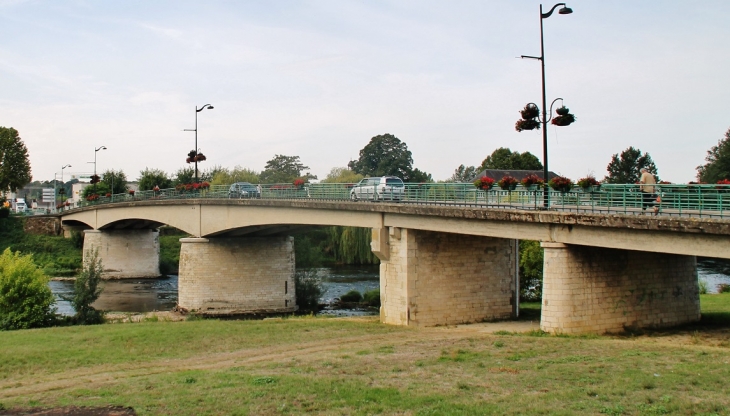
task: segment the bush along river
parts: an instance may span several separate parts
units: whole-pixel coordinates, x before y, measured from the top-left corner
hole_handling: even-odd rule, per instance
[[[171,310],[177,303],[178,290],[178,282],[176,274],[166,278],[156,279],[130,279],[105,281],[103,293],[93,306],[101,310],[119,312],[143,312]],[[359,309],[337,309],[334,305],[336,300],[349,291],[354,290],[362,293],[379,288],[379,266],[373,266],[344,266],[308,269],[320,278],[324,292],[320,299],[320,304],[330,305],[319,313],[324,314],[346,316],[375,314],[375,310]],[[730,261],[714,259],[698,259],[698,276],[701,286],[705,286],[708,293],[717,293],[721,284],[730,285]],[[69,302],[62,300],[61,295],[69,296],[73,289],[73,281],[68,280],[54,281],[49,282],[57,302],[58,313],[71,316],[74,312]],[[296,273],[305,273],[302,269]]]
[[[103,282],[103,291],[100,297],[92,306],[100,310],[119,312],[145,312],[170,310],[177,305],[178,291],[178,278],[175,274],[166,278],[154,279],[130,279],[110,280]],[[308,273],[315,273],[322,283],[323,291],[319,303],[328,305],[320,314],[347,316],[376,314],[375,310],[361,309],[338,309],[334,307],[335,300],[351,290],[355,290],[363,294],[368,291],[379,288],[379,266],[344,266],[308,269]],[[62,296],[71,297],[74,283],[72,280],[52,280],[49,284],[56,299],[56,306],[60,315],[73,315],[74,311],[70,303],[62,299]],[[300,270],[296,273],[303,273],[306,271]]]

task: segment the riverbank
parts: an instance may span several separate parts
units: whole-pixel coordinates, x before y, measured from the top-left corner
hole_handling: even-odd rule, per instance
[[[553,337],[532,329],[487,331],[490,325],[509,325],[504,323],[425,328],[409,328],[379,324],[376,318],[335,318],[297,317],[251,321],[194,320],[177,322],[148,320],[136,323],[4,332],[0,352],[0,405],[7,409],[75,406],[133,408],[138,415],[268,414],[424,414],[452,415],[475,414],[726,414],[730,409],[730,363],[730,294],[702,295],[703,316],[716,319],[683,328],[617,336]]]

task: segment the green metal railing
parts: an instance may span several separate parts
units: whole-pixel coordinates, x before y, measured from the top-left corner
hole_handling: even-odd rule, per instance
[[[476,189],[472,183],[409,183],[404,186],[403,191],[378,197],[377,201],[443,206],[468,206],[492,208],[534,210],[543,208],[544,194],[542,188],[529,189],[519,186],[512,190],[503,190],[496,187],[489,190]],[[723,218],[730,218],[730,185],[657,185],[655,190],[660,202],[652,204],[647,211],[651,214],[657,205],[659,215]],[[574,188],[568,192],[549,191],[549,209],[582,213],[606,213],[641,214],[644,197],[639,185],[606,184],[588,189]],[[316,200],[337,201],[350,200],[354,184],[336,183],[316,183],[297,187],[291,184],[265,184],[257,185],[258,192],[249,194],[251,198]],[[229,199],[229,185],[214,185],[207,189],[189,190],[164,189],[159,191],[138,191],[133,194],[117,194],[107,197],[102,195],[96,201],[84,201],[79,205],[84,206],[133,201],[201,198]]]

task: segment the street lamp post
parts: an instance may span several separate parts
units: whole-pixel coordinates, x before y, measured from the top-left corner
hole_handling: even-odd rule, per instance
[[[544,186],[543,191],[544,199],[543,204],[545,209],[549,208],[548,176],[548,151],[547,128],[548,116],[546,102],[545,62],[543,24],[543,20],[551,16],[555,9],[559,6],[564,6],[557,12],[560,14],[572,14],[572,9],[567,7],[565,3],[557,3],[547,13],[543,13],[542,3],[540,6],[540,28],[541,56],[538,57],[522,55],[521,58],[527,58],[541,60],[542,76],[542,104],[543,116],[541,121],[543,130],[543,174]]]
[[[198,150],[197,140],[198,126],[197,117],[198,113],[206,109],[215,109],[211,104],[205,104],[199,108],[195,107],[195,129],[185,129],[184,131],[195,131],[195,145],[194,152],[197,156]],[[194,161],[195,165],[195,182],[198,183],[198,161],[196,157]]]
[[[54,205],[55,203],[54,209],[57,210],[57,205],[58,207],[57,201],[58,193],[57,188],[58,190],[58,182],[57,177],[54,173]],[[70,163],[61,168],[61,185],[64,186],[63,175],[64,168],[71,167]]]
[[[97,164],[96,165],[97,160],[97,155],[98,151],[102,150],[106,150],[108,149],[104,146],[101,146],[95,149],[94,169],[94,175],[96,178],[97,174],[97,168],[96,170]],[[96,181],[94,184],[94,191],[96,191]]]

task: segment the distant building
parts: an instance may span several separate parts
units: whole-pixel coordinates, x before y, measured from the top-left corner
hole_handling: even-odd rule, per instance
[[[543,179],[543,170],[511,170],[489,169],[485,169],[477,174],[472,180],[476,180],[484,176],[490,177],[496,181],[500,180],[505,176],[511,176],[515,178],[520,181],[527,176],[533,174],[537,176],[541,179]],[[553,172],[549,171],[548,174],[548,180],[553,178],[559,176]]]

